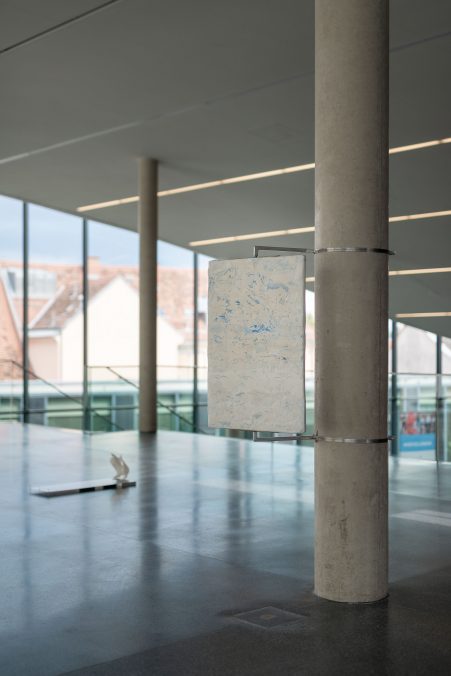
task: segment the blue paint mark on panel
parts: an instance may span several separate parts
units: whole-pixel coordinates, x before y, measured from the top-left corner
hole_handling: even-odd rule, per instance
[[[262,324],[255,324],[253,325],[244,329],[244,333],[248,334],[253,333],[269,333],[273,331],[273,327],[268,325]]]
[[[226,307],[224,314],[220,314],[215,316],[215,321],[222,321],[226,323],[230,322],[229,321],[229,317],[233,312],[234,311]]]
[[[270,290],[282,289],[286,292],[288,292],[288,288],[285,284],[273,282],[272,280],[268,280],[267,285],[267,289]]]

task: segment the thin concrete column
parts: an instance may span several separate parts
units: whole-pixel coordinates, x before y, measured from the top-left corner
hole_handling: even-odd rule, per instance
[[[442,336],[438,335],[436,337],[436,461],[446,461],[445,436],[445,429],[444,402],[442,382]]]
[[[139,162],[139,192],[138,225],[140,248],[140,325],[139,334],[140,338],[139,389],[140,404],[139,411],[139,431],[147,433],[156,431],[157,423],[156,407],[157,403],[156,383],[157,337],[157,256],[158,222],[157,196],[158,182],[158,166],[157,161],[143,157]]]
[[[22,361],[23,367],[22,371],[23,383],[23,423],[29,422],[30,399],[29,394],[29,370],[30,366],[29,359],[29,285],[28,281],[29,277],[29,204],[23,201],[23,299],[22,312],[23,316],[22,323]]]
[[[91,421],[91,417],[89,401],[89,356],[88,352],[89,336],[88,316],[89,304],[89,281],[88,274],[89,260],[88,241],[89,237],[88,228],[88,220],[83,217],[82,226],[82,278],[83,300],[82,304],[83,318],[83,392],[82,396],[83,418],[83,431],[86,432],[90,431]]]
[[[316,0],[316,54],[315,149],[316,248],[366,247],[388,249],[388,0]],[[316,339],[316,427],[319,436],[335,439],[387,438],[388,318],[388,256],[380,253],[328,252],[315,255]],[[387,444],[317,441],[315,451],[315,594],[328,599],[347,602],[371,602],[387,595]]]
[[[193,335],[193,432],[198,432],[198,426],[199,414],[198,399],[198,326],[199,322],[198,311],[198,284],[199,278],[198,253],[194,252],[193,255]]]

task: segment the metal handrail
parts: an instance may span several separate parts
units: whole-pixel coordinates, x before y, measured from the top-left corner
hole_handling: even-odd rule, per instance
[[[20,363],[15,360],[9,359],[0,359],[0,363],[9,363],[14,365],[20,369],[23,373],[27,372],[30,375],[53,389],[62,396],[71,401],[77,403],[77,409],[56,409],[51,412],[72,412],[84,409],[80,400],[68,394],[53,383],[35,373],[32,369],[26,368]],[[181,421],[190,426],[192,430],[205,434],[209,434],[206,430],[196,425],[187,418],[186,418],[169,405],[157,400],[157,405],[163,408],[175,416]],[[110,418],[101,414],[94,407],[88,407],[86,410],[94,413],[100,418],[124,432],[124,428],[115,422]],[[104,368],[112,373],[121,380],[127,383],[139,391],[138,385],[129,379],[123,376],[110,366],[97,367]],[[26,413],[46,413],[45,409],[32,409],[28,411],[21,410],[10,411],[19,415]],[[124,407],[119,406],[114,409],[135,409],[138,407]]]
[[[204,434],[208,434],[208,432],[191,421],[178,413],[174,408],[164,403],[157,399],[157,405],[164,408],[174,415],[180,420],[191,426],[194,431],[200,432]],[[111,366],[107,366],[103,368],[105,368],[116,376],[124,382],[129,384],[139,391],[139,386],[132,381],[126,378],[119,373]],[[193,405],[194,408],[194,402]]]
[[[164,364],[156,364],[157,368],[190,369],[208,369],[208,365],[196,365]],[[90,364],[87,369],[93,369],[104,368],[106,369],[110,367],[115,368],[133,368],[138,369],[140,365],[134,364],[116,364],[110,365],[106,364]]]
[[[70,401],[75,402],[79,406],[81,411],[83,411],[83,406],[82,401],[66,393],[53,383],[35,373],[32,369],[24,367],[24,365],[12,359],[0,359],[0,363],[11,363],[20,369],[23,373],[27,373],[38,380],[42,382]],[[119,425],[110,418],[99,413],[97,410],[91,408],[87,410],[95,413],[98,417],[111,424],[121,431],[125,431],[124,428]],[[40,412],[37,410],[30,409],[22,412],[27,414]],[[66,412],[70,412],[68,408]]]
[[[431,377],[437,378],[443,376],[451,376],[451,373],[439,373],[433,372],[435,373],[417,372],[412,372],[394,371],[396,372],[389,371],[388,374],[389,376],[393,375],[400,376]]]

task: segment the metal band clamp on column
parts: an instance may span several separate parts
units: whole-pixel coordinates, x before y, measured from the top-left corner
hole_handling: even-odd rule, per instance
[[[335,443],[366,444],[373,444],[386,443],[395,439],[396,437],[392,435],[381,438],[357,438],[335,437],[322,436],[316,435],[315,437],[315,441],[321,441]],[[315,249],[315,254],[322,253],[351,252],[366,253],[368,252],[389,255],[395,255],[395,252],[385,248],[355,247],[327,247],[323,248]]]
[[[396,437],[392,435],[381,438],[355,438],[319,436],[318,434],[308,435],[299,434],[287,436],[269,436],[269,432],[267,436],[259,436],[257,432],[253,432],[253,441],[260,442],[289,441],[300,441],[311,440],[317,442],[343,443],[352,444],[375,444],[386,443],[395,439]]]
[[[389,255],[395,255],[395,252],[387,249],[381,248],[357,247],[326,247],[314,250],[314,254],[323,253],[350,252],[359,252],[364,253],[368,252],[375,253],[379,253]]]
[[[302,248],[261,246],[254,246],[254,257],[258,257],[260,251],[270,251],[293,252],[316,254],[323,253],[351,252],[366,253],[377,253],[389,255],[395,255],[395,252],[384,248],[358,247],[327,247],[315,249]]]

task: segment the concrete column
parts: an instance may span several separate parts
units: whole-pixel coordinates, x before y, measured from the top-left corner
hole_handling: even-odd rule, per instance
[[[315,188],[316,208],[316,248],[355,247],[388,248],[388,0],[316,0]],[[319,436],[336,438],[387,438],[388,318],[388,256],[380,253],[327,252],[315,255],[316,337],[316,427]],[[387,444],[360,444],[320,441],[315,447],[315,594],[328,599],[347,602],[371,602],[387,595]]]
[[[157,255],[158,221],[157,197],[158,181],[158,163],[152,159],[144,158],[139,160],[139,192],[138,225],[140,248],[140,338],[139,391],[140,402],[139,415],[139,431],[147,433],[156,431],[156,406],[157,402],[156,385],[157,331]]]
[[[442,336],[438,335],[436,337],[436,461],[446,461],[445,434],[445,426],[444,403],[442,380]]]

